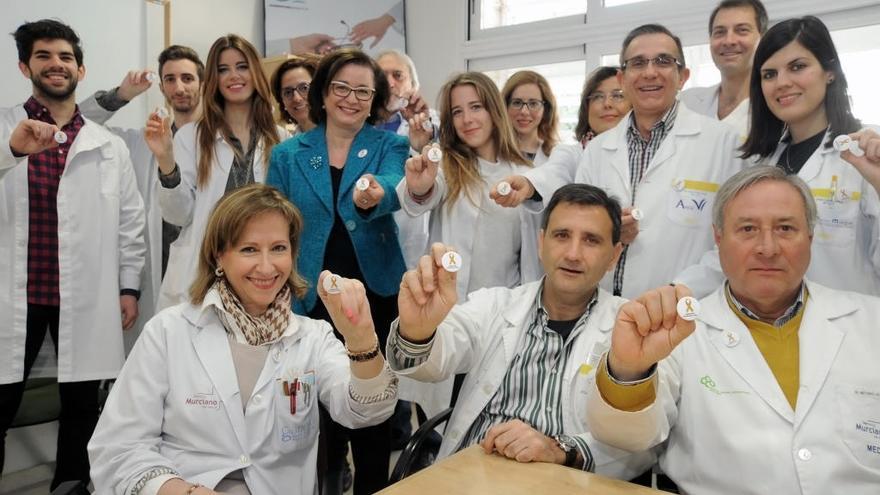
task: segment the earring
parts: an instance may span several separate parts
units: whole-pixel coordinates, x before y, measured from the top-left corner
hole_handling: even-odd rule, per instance
[[[214,271],[215,276],[218,278],[223,277],[224,273],[222,267],[218,266]]]
[[[833,83],[835,79],[834,77],[829,77],[827,84],[829,84],[829,85]]]

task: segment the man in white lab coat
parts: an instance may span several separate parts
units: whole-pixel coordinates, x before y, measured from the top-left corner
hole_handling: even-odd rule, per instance
[[[145,257],[143,205],[125,144],[103,128],[83,118],[75,102],[75,87],[85,73],[79,39],[70,27],[50,19],[21,25],[15,32],[21,73],[32,81],[33,95],[22,105],[0,111],[0,277],[0,436],[4,437],[18,409],[27,377],[48,329],[57,348],[61,406],[56,470],[52,488],[67,480],[89,481],[89,466],[85,447],[98,419],[98,381],[116,376],[123,362],[122,330],[130,328],[138,316],[138,290]]]
[[[768,29],[768,14],[760,0],[723,0],[713,10],[709,20],[710,52],[714,63],[721,75],[721,83],[712,86],[692,88],[682,92],[680,98],[683,103],[696,112],[716,119],[734,127],[744,140],[748,135],[749,119],[749,94],[750,78],[755,50],[761,37]]]
[[[478,442],[489,453],[493,452],[521,462],[551,462],[626,479],[635,477],[653,465],[653,455],[647,451],[634,456],[594,441],[585,422],[586,394],[592,383],[599,356],[607,349],[610,328],[622,300],[596,286],[605,272],[613,268],[620,253],[620,205],[596,187],[575,183],[557,190],[546,209],[538,244],[541,260],[546,273],[545,278],[513,289],[498,287],[478,290],[469,295],[467,301],[457,306],[455,274],[443,269],[442,258],[450,248],[439,243],[432,246],[432,255],[422,257],[417,268],[403,275],[399,300],[399,320],[392,326],[386,353],[390,367],[400,375],[426,382],[439,382],[455,374],[468,373],[446,429],[438,457],[444,457]]]
[[[697,311],[696,322],[683,319],[676,305],[691,291],[683,285],[654,289],[622,307],[613,330],[611,350],[602,360],[588,403],[588,422],[595,437],[608,443],[634,452],[666,442],[659,464],[684,493],[717,494],[876,494],[880,481],[880,372],[876,352],[880,345],[880,298],[830,289],[803,279],[810,261],[817,210],[810,189],[803,180],[776,167],[758,166],[740,172],[721,187],[713,213],[715,236],[727,281],[714,293],[690,307]]]

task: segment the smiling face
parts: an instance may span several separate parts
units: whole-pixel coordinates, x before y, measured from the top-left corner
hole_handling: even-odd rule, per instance
[[[298,123],[308,122],[309,105],[308,104],[308,91],[306,90],[304,95],[297,88],[307,88],[311,82],[312,78],[311,74],[303,67],[296,67],[285,72],[282,77],[281,82],[281,91],[284,108],[291,117]]]
[[[739,74],[748,74],[751,70],[753,57],[760,38],[755,11],[750,7],[733,7],[719,10],[714,20],[710,37],[710,51],[715,65],[723,75],[728,76]]]
[[[528,104],[531,103],[544,101],[544,97],[538,85],[533,83],[526,83],[516,87],[510,95],[507,110],[509,117],[520,140],[524,140],[537,137],[538,133],[538,127],[544,115],[545,110],[543,104],[534,110],[530,110]],[[517,101],[523,103],[520,109],[515,109],[510,102]]]
[[[797,41],[793,41],[775,53],[760,67],[761,87],[764,98],[771,112],[778,118],[793,128],[792,132],[799,131],[800,136],[809,137],[827,127],[827,118],[824,103],[828,82],[834,75],[822,67],[816,56]]]
[[[248,222],[237,243],[226,250],[217,258],[217,265],[223,269],[226,278],[247,312],[255,316],[263,314],[287,281],[292,269],[292,253],[289,237],[289,224],[279,212],[268,212],[255,217]]]
[[[236,48],[227,48],[220,54],[218,66],[218,84],[219,90],[226,103],[237,104],[248,102],[251,98],[254,92],[254,88],[252,79],[251,68],[244,54]]]
[[[640,70],[629,66],[618,74],[618,80],[627,99],[631,104],[637,116],[644,116],[658,119],[672,106],[678,92],[686,81],[689,75],[688,69],[675,66],[660,69],[652,62]],[[661,33],[639,35],[633,39],[626,49],[622,60],[628,61],[638,57],[644,59],[651,60],[660,55],[666,55],[676,59],[680,58],[675,41],[668,35]]]
[[[599,84],[592,95],[605,95],[602,99],[597,98],[590,101],[588,109],[588,120],[591,128],[595,134],[599,134],[617,125],[622,118],[627,114],[632,107],[625,97],[617,99],[612,95],[622,94],[622,89],[618,80],[616,77],[609,77]]]
[[[165,96],[166,101],[176,112],[189,113],[198,108],[200,96],[200,81],[198,75],[198,69],[195,63],[188,59],[183,58],[176,60],[170,60],[164,63],[160,70],[161,74],[160,92]]]
[[[406,64],[396,56],[392,54],[386,54],[376,61],[386,76],[390,89],[392,95],[408,99],[415,91],[412,78]]]
[[[495,146],[492,136],[494,126],[489,113],[473,85],[469,84],[461,84],[452,89],[450,95],[450,105],[453,124],[457,137],[481,157],[490,161],[495,161]]]
[[[356,130],[361,128],[369,116],[373,98],[365,101],[357,99],[356,91],[352,91],[345,97],[338,96],[334,91],[334,82],[344,84],[351,88],[368,88],[375,91],[374,74],[370,67],[350,63],[345,65],[333,75],[324,94],[324,105],[326,112],[328,126],[332,126]]]
[[[19,67],[23,75],[32,81],[35,96],[42,97],[58,101],[64,101],[73,96],[78,81],[84,77],[85,71],[84,66],[78,66],[72,46],[68,41],[61,39],[47,39],[34,41],[30,58],[27,64],[19,63]]]

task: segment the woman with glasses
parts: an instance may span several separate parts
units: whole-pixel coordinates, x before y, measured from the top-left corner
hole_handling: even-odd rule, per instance
[[[294,301],[294,312],[330,321],[326,308],[317,302],[317,281],[322,270],[363,282],[375,322],[380,346],[384,348],[390,324],[396,316],[399,281],[405,268],[392,213],[400,207],[394,188],[403,176],[403,168],[409,149],[407,138],[373,127],[383,119],[389,93],[386,77],[375,61],[356,48],[339,49],[324,57],[316,70],[309,92],[310,117],[317,127],[280,144],[273,152],[267,183],[279,189],[303,212],[305,223],[302,235],[302,253],[298,260],[298,271],[310,285],[303,299]],[[351,440],[355,469],[354,494],[374,493],[386,485],[389,468],[391,430],[389,420],[366,429],[350,430],[328,420],[322,427],[322,441],[326,441],[327,462],[323,493],[340,493],[347,441]]]
[[[168,265],[161,287],[157,308],[164,308],[188,301],[188,290],[195,276],[197,253],[209,214],[219,199],[226,193],[248,184],[264,181],[268,167],[270,151],[287,133],[275,124],[272,113],[271,93],[268,82],[260,67],[260,58],[252,43],[237,35],[229,34],[216,40],[210,49],[206,63],[200,119],[178,130],[173,139],[168,118],[163,120],[156,112],[151,115],[145,127],[145,140],[156,157],[160,172],[159,203],[164,221],[183,227],[179,237],[170,247]]]
[[[437,162],[430,160],[427,146],[421,155],[408,159],[406,166],[406,176],[396,189],[403,209],[409,214],[415,216],[431,211],[429,242],[440,242],[452,246],[463,258],[463,265],[457,275],[458,294],[462,300],[471,292],[481,288],[498,286],[511,287],[540,278],[536,246],[538,229],[536,216],[522,210],[502,208],[491,201],[488,194],[491,186],[511,174],[520,174],[532,168],[530,163],[519,151],[503,100],[494,82],[481,72],[467,72],[452,77],[441,89],[439,100],[441,128],[440,133],[441,159]]]
[[[581,101],[578,113],[578,120],[575,130],[575,137],[583,149],[591,139],[605,131],[616,126],[625,115],[630,111],[631,107],[623,92],[621,85],[617,78],[618,67],[603,66],[594,70],[586,82],[581,95]],[[572,166],[573,171],[576,164]]]
[[[281,125],[295,125],[292,136],[315,128],[315,123],[309,119],[308,91],[319,61],[317,57],[309,55],[294,56],[283,62],[276,70],[271,79],[271,88],[279,109]]]
[[[543,164],[547,160],[558,141],[558,117],[556,107],[556,100],[546,79],[537,72],[526,70],[514,73],[506,82],[501,93],[507,107],[507,112],[513,126],[520,151],[536,166]]]

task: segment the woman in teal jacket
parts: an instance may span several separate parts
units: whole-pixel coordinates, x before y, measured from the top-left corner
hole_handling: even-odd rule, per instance
[[[280,189],[302,212],[305,221],[297,270],[311,284],[305,298],[293,305],[296,313],[330,321],[323,304],[316,304],[316,285],[319,273],[325,269],[346,278],[363,281],[375,323],[380,349],[384,349],[390,323],[397,315],[397,291],[405,267],[392,214],[400,206],[394,189],[402,178],[409,147],[406,138],[374,128],[372,124],[382,117],[389,93],[387,81],[379,66],[364,53],[354,49],[342,49],[324,57],[315,74],[309,91],[310,119],[319,126],[274,147],[266,183]],[[390,452],[390,422],[358,430],[349,430],[328,420],[320,429],[327,442],[327,472],[323,493],[333,493],[344,462],[346,442],[351,439],[355,471],[354,494],[374,493],[386,485]],[[348,349],[352,354],[372,349]]]

